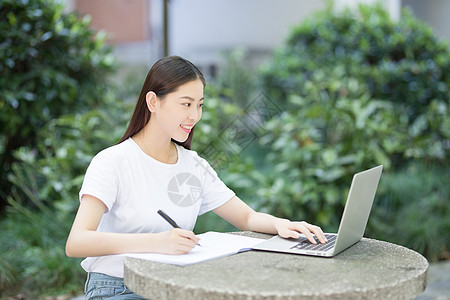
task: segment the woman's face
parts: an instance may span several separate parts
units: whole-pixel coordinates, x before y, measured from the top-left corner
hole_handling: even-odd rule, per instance
[[[155,118],[161,128],[165,133],[176,141],[183,142],[188,138],[189,134],[194,126],[200,119],[202,115],[203,95],[204,86],[200,80],[193,80],[182,85],[175,91],[166,95],[163,99],[156,98],[156,110],[152,114],[151,118]]]

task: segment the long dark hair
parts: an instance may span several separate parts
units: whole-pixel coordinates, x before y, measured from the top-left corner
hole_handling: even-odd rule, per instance
[[[200,79],[205,87],[206,83],[203,75],[197,67],[189,61],[178,56],[168,56],[157,61],[152,67],[148,73],[144,83],[133,114],[128,127],[124,135],[120,140],[118,144],[126,140],[141,130],[149,122],[151,114],[147,107],[146,100],[146,95],[149,91],[153,91],[158,97],[162,98],[169,93],[174,92],[177,88],[186,83],[195,80]],[[182,142],[176,141],[172,139],[172,141],[190,150],[194,131],[193,127],[186,141]]]

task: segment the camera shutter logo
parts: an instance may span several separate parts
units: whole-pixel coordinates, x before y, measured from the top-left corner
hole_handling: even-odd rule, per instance
[[[194,175],[190,173],[181,173],[174,176],[169,182],[167,191],[169,199],[176,205],[182,207],[188,207],[194,205],[200,198],[202,188],[200,180]]]

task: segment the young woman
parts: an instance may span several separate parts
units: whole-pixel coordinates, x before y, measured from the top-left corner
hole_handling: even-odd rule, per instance
[[[71,257],[87,257],[81,264],[88,274],[85,290],[87,299],[98,297],[116,297],[113,299],[142,299],[126,288],[123,282],[123,258],[114,254],[137,252],[149,252],[171,254],[186,254],[200,241],[192,231],[198,215],[212,211],[241,230],[249,230],[296,238],[302,232],[314,243],[313,232],[323,244],[326,240],[321,229],[305,222],[293,222],[256,212],[239,199],[217,176],[208,163],[190,149],[195,126],[202,116],[203,94],[205,83],[203,75],[192,63],[180,57],[173,56],[160,59],[149,71],[128,128],[119,143],[98,153],[92,160],[88,168],[79,194],[80,205],[66,244],[66,254]],[[177,222],[181,228],[173,228],[156,212],[161,209]]]

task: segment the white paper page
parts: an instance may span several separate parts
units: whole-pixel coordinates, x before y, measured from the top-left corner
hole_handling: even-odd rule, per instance
[[[178,265],[182,266],[201,262],[233,254],[233,252],[227,249],[207,248],[202,248],[201,246],[197,246],[187,254],[181,255],[174,255],[151,253],[139,253],[125,254],[126,257],[131,257],[163,263]]]
[[[208,232],[201,234],[197,235],[200,239],[200,244],[205,247],[217,248],[224,249],[229,249],[238,252],[242,250],[250,250],[252,247],[265,240],[266,239],[262,239],[249,237],[231,234],[215,232]]]
[[[255,245],[265,240],[261,239],[216,232],[208,232],[203,234],[199,234],[201,246],[197,246],[187,254],[181,255],[173,255],[150,253],[135,253],[121,254],[124,256],[132,257],[147,260],[164,263],[179,265],[186,265],[234,254],[241,251],[249,250]]]

